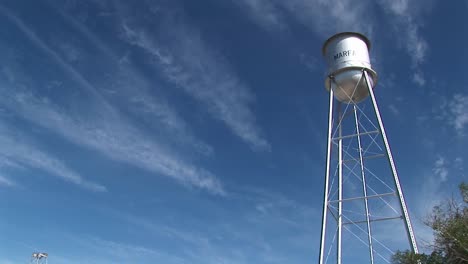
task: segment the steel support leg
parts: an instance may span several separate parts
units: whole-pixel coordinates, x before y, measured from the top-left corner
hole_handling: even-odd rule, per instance
[[[359,159],[361,172],[364,201],[366,217],[368,235],[369,251],[371,264],[374,264],[374,257],[372,235],[371,229],[370,218],[368,203],[367,187],[365,175],[363,156],[362,149],[361,139],[357,109],[356,105],[354,105],[354,113],[356,129],[357,139],[358,145]]]
[[[398,195],[401,209],[403,213],[407,235],[412,247],[412,251],[415,253],[418,253],[418,249],[412,226],[406,204],[401,187],[399,179],[390,148],[378,106],[375,97],[372,87],[370,84],[369,76],[366,70],[364,68],[363,75],[367,85],[374,109],[381,133],[381,136],[385,146],[390,167],[392,172],[395,185]]]
[[[319,260],[319,264],[324,264],[325,241],[326,239],[326,228],[327,218],[328,210],[327,212],[328,204],[329,181],[330,173],[331,156],[332,140],[333,118],[333,104],[334,100],[333,91],[330,91],[329,106],[328,132],[327,141],[327,150],[325,179],[324,190],[324,198],[322,222],[321,236],[320,249]]]
[[[341,109],[342,103],[340,102],[337,109],[338,121],[338,131],[340,139],[338,141],[338,201],[338,217],[337,250],[337,264],[342,264],[342,233],[343,201],[343,185],[342,187],[343,181],[343,155],[342,122],[343,114]]]

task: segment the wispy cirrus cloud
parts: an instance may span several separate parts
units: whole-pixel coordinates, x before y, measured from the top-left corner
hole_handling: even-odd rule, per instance
[[[385,11],[391,14],[394,21],[399,25],[405,25],[405,42],[406,43],[405,47],[410,55],[414,64],[418,64],[423,62],[425,58],[427,49],[427,43],[422,37],[419,31],[419,26],[414,19],[414,13],[412,12],[411,5],[410,1],[406,0],[393,1],[389,0],[380,0],[379,3]]]
[[[302,0],[282,1],[274,0],[283,5],[285,9],[295,16],[302,23],[313,30],[321,36],[326,36],[341,31],[357,31],[367,34],[371,34],[373,30],[373,26],[370,22],[371,17],[365,14],[368,12],[369,1],[360,1],[358,2],[350,0],[334,0],[330,1],[318,0],[312,1]]]
[[[390,104],[389,103],[388,108],[395,116],[399,116],[400,115],[400,111],[395,104]]]
[[[16,112],[20,117],[50,130],[77,144],[96,150],[108,157],[116,160],[128,163],[147,170],[171,177],[188,186],[192,186],[220,194],[224,193],[221,183],[214,175],[207,171],[192,165],[182,160],[165,148],[136,129],[128,125],[125,121],[110,113],[106,114],[101,113],[102,117],[88,118],[84,119],[80,116],[71,116],[64,113],[63,109],[58,108],[51,103],[38,99],[31,94],[23,93],[8,97],[4,97],[2,101],[4,107]],[[54,164],[53,160],[48,162]],[[47,164],[48,160],[43,161]]]
[[[86,244],[97,250],[102,253],[103,252],[107,254],[117,258],[129,260],[137,258],[142,259],[140,258],[156,257],[161,255],[161,253],[153,249],[148,248],[143,246],[128,244],[115,241],[108,240],[97,237],[92,237],[85,240]]]
[[[457,93],[450,97],[442,97],[440,104],[434,107],[433,108],[433,116],[438,120],[445,122],[446,125],[454,130],[458,136],[464,136],[466,132],[466,128],[468,125],[468,95],[460,93]]]
[[[394,30],[401,35],[398,39],[401,39],[402,43],[411,59],[413,71],[412,81],[420,86],[424,86],[426,82],[424,75],[420,68],[420,66],[426,59],[428,48],[427,42],[421,34],[420,29],[421,25],[416,20],[417,15],[414,11],[420,8],[411,5],[419,4],[417,0],[413,2],[406,0],[393,1],[391,0],[380,0],[378,2],[383,9],[389,16],[389,18],[395,26]],[[421,1],[421,5],[426,5],[426,1]]]
[[[330,1],[318,0],[292,0],[288,1],[274,0],[260,0],[256,1],[246,0],[241,0],[245,10],[253,20],[266,29],[275,28],[288,28],[287,20],[283,18],[287,14],[294,19],[311,29],[317,34],[321,36],[326,36],[341,31],[358,31],[368,34],[372,33],[373,28],[370,22],[371,17],[367,15],[369,5],[371,1],[361,1],[357,2],[349,0],[334,0]]]
[[[269,31],[282,31],[288,28],[287,24],[283,15],[279,8],[274,1],[270,0],[242,0],[238,1],[232,1],[236,4],[241,8],[247,12],[253,21]]]
[[[455,94],[452,99],[450,103],[449,101],[448,107],[451,117],[449,120],[451,124],[458,133],[460,135],[464,135],[466,126],[468,126],[468,95],[459,94]]]
[[[10,178],[3,175],[0,175],[0,186],[13,187],[17,185],[17,183],[10,179]]]
[[[442,156],[439,156],[437,160],[435,162],[432,170],[435,176],[438,177],[441,182],[442,182],[446,181],[449,173],[448,169],[447,162]]]
[[[418,70],[417,71],[413,73],[412,80],[415,83],[420,86],[424,86],[426,83],[426,81],[422,72]]]
[[[168,18],[162,24],[162,29],[167,35],[162,39],[157,39],[144,27],[132,25],[122,18],[122,25],[123,39],[129,43],[142,49],[152,56],[159,70],[166,79],[182,89],[205,106],[214,118],[221,120],[233,133],[251,146],[254,150],[270,150],[271,146],[263,136],[250,106],[254,100],[254,96],[248,88],[236,75],[230,68],[223,57],[213,51],[204,41],[196,29],[175,20]]]
[[[195,149],[196,152],[206,155],[211,155],[214,149],[208,144],[195,137],[187,123],[169,103],[161,92],[157,84],[153,83],[135,68],[127,55],[122,56],[117,54],[110,46],[86,26],[85,22],[79,20],[73,16],[73,8],[79,7],[80,3],[68,3],[61,6],[60,4],[52,6],[63,19],[75,30],[93,45],[103,56],[101,62],[106,65],[104,67],[113,78],[106,79],[102,94],[106,99],[119,104],[125,104],[127,109],[140,118],[148,125],[159,131],[166,130],[168,135],[166,139],[180,143],[178,147],[185,147],[189,146]],[[82,48],[69,44],[63,44],[71,50],[73,54],[79,53],[82,60],[85,61],[94,60],[93,55],[88,55]],[[63,56],[68,56],[69,52],[65,52]],[[105,9],[105,5],[100,8]],[[112,87],[108,89],[104,87]]]
[[[25,168],[37,169],[42,170],[67,181],[89,190],[99,192],[106,192],[107,188],[102,185],[85,179],[77,172],[70,168],[62,161],[38,148],[26,137],[17,132],[13,132],[12,129],[0,123],[0,143],[3,147],[0,151],[0,157],[3,160],[7,160],[11,161],[2,165],[14,164],[13,169],[17,168],[16,164],[18,164]],[[8,186],[14,186],[17,184],[7,178],[1,176],[0,181]]]
[[[137,129],[124,117],[120,115],[118,111],[86,78],[36,35],[26,24],[7,9],[0,7],[0,12],[10,19],[28,38],[78,84],[80,88],[86,92],[89,101],[85,101],[87,105],[81,106],[79,111],[67,111],[67,107],[61,107],[48,99],[37,95],[30,91],[33,87],[24,87],[22,78],[17,78],[11,71],[7,71],[9,75],[4,78],[10,82],[10,87],[2,86],[5,96],[0,99],[2,106],[24,119],[60,135],[78,145],[93,149],[107,157],[172,178],[185,185],[203,189],[216,194],[223,194],[224,191],[220,182],[213,174],[186,161],[182,158],[169,150],[166,146]],[[40,159],[36,163],[50,163],[55,164],[53,160]]]

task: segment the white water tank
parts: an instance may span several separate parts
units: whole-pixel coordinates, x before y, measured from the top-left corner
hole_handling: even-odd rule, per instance
[[[327,63],[328,69],[327,73],[328,75],[325,81],[325,86],[328,90],[332,89],[336,99],[344,103],[359,102],[366,98],[369,94],[367,86],[363,78],[359,81],[365,68],[369,74],[371,88],[373,88],[377,82],[377,74],[371,67],[369,56],[370,42],[364,35],[353,32],[342,32],[331,37],[324,43],[322,51]]]

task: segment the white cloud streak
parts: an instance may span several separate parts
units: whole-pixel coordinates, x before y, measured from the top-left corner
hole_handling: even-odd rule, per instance
[[[244,0],[236,1],[238,0],[233,0],[234,3],[238,5],[249,14],[252,19],[258,24],[270,31],[287,30],[287,25],[285,21],[284,22],[284,17],[278,8],[275,3],[270,0]]]
[[[7,177],[3,175],[0,175],[0,186],[12,187],[17,186],[17,183],[13,181]]]
[[[341,31],[356,31],[368,34],[371,34],[373,29],[370,20],[370,16],[367,14],[370,1],[334,0],[329,1],[323,0],[291,0],[287,1],[275,0],[263,0],[259,1],[241,0],[245,10],[255,22],[260,22],[259,25],[267,29],[275,27],[288,28],[287,21],[283,19],[285,10],[293,18],[312,30],[320,36],[326,36]]]
[[[222,121],[236,135],[251,146],[255,150],[270,150],[270,145],[262,135],[255,119],[254,114],[249,106],[253,100],[253,96],[247,87],[236,76],[222,58],[210,50],[202,40],[196,29],[184,25],[176,21],[171,21],[164,30],[169,32],[170,38],[175,39],[168,45],[161,44],[165,40],[155,40],[150,33],[143,28],[137,28],[122,21],[123,39],[131,44],[141,48],[153,57],[165,78],[179,87],[206,106],[213,117]]]
[[[77,20],[74,16],[62,8],[53,6],[62,17],[66,21],[89,41],[103,54],[105,54],[109,62],[109,69],[117,67],[116,71],[111,73],[113,77],[110,86],[116,91],[106,97],[110,99],[124,100],[129,109],[133,110],[146,119],[150,120],[149,124],[155,124],[158,130],[163,128],[169,131],[170,139],[180,142],[184,146],[189,145],[195,148],[196,151],[205,155],[211,155],[214,149],[209,145],[196,138],[191,132],[186,121],[181,118],[175,109],[171,107],[162,94],[153,97],[149,90],[158,90],[145,77],[132,66],[128,59],[119,57],[111,48],[81,22]],[[119,98],[113,98],[113,95]]]
[[[102,97],[90,83],[78,72],[69,64],[60,57],[59,54],[47,46],[47,44],[38,37],[21,19],[14,15],[11,11],[4,7],[0,5],[0,13],[7,17],[9,20],[13,22],[18,29],[35,45],[41,49],[45,54],[56,62],[60,66],[62,70],[68,74],[78,83],[100,103],[108,111],[113,111],[112,107]]]
[[[50,103],[46,103],[29,94],[18,94],[3,104],[25,119],[37,124],[63,136],[67,139],[79,145],[94,149],[112,159],[128,163],[138,167],[174,178],[185,185],[197,187],[218,194],[224,193],[221,183],[209,172],[189,164],[178,158],[160,145],[126,123],[127,122],[109,114],[104,118],[89,119],[84,120],[80,117],[73,117],[65,114]]]
[[[423,62],[425,58],[427,50],[427,43],[422,37],[419,32],[419,25],[415,22],[414,17],[415,15],[412,11],[409,0],[400,0],[396,1],[388,0],[380,0],[379,3],[383,9],[387,12],[392,15],[391,18],[396,22],[396,26],[401,33],[401,27],[399,26],[403,26],[404,34],[401,39],[404,39],[405,46],[408,52],[411,57],[414,64],[417,65]]]
[[[418,71],[413,74],[413,82],[420,86],[424,86],[426,83],[426,81],[424,77],[422,72]]]
[[[433,108],[433,114],[436,120],[440,120],[444,122],[447,127],[451,127],[455,131],[458,136],[462,137],[466,135],[466,128],[468,125],[468,95],[459,93],[455,93],[452,97],[442,97],[441,101],[439,105]]]
[[[435,176],[437,176],[441,182],[445,182],[447,179],[449,173],[447,163],[445,159],[443,157],[439,156],[437,160],[435,162],[432,170]]]
[[[11,93],[16,89],[10,89],[8,95],[0,99],[5,107],[27,120],[50,130],[77,144],[93,149],[112,159],[124,162],[154,172],[170,177],[187,186],[191,186],[209,191],[216,194],[225,194],[222,186],[218,179],[211,173],[188,163],[139,131],[123,118],[118,113],[96,90],[85,78],[70,65],[63,61],[61,57],[47,46],[42,40],[19,19],[8,10],[0,6],[0,12],[6,16],[35,44],[49,56],[66,72],[78,82],[98,103],[92,106],[88,105],[83,109],[98,108],[93,110],[95,114],[86,115],[84,111],[78,115],[70,115],[65,113],[66,111],[45,100],[39,99],[29,92],[23,92]],[[47,159],[38,152],[39,160],[29,160],[38,166],[48,168],[53,172],[60,172],[60,163]],[[72,179],[74,175],[66,174]]]
[[[412,81],[419,86],[424,86],[426,82],[424,75],[419,66],[425,61],[427,55],[428,47],[427,41],[422,36],[420,32],[420,25],[416,20],[417,14],[413,11],[419,9],[418,7],[410,6],[412,4],[407,0],[400,0],[396,1],[392,0],[380,0],[378,2],[382,8],[389,16],[389,20],[393,22],[395,33],[399,34],[398,38],[403,46],[405,47],[406,51],[411,59],[412,67],[414,71]],[[424,0],[421,4],[426,4]]]
[[[72,183],[89,190],[97,192],[106,192],[107,190],[105,186],[86,180],[78,173],[70,168],[63,162],[47,153],[34,146],[26,137],[20,137],[18,132],[13,133],[10,128],[5,127],[2,123],[0,126],[0,144],[2,147],[0,150],[0,158],[15,161],[9,164],[19,164],[23,166],[35,169],[39,169],[61,178],[66,181]],[[0,181],[10,186],[14,186],[16,184],[6,178],[2,181],[0,177]]]
[[[400,111],[395,104],[389,104],[388,107],[391,112],[396,116],[399,116],[400,115]]]
[[[455,94],[452,99],[448,106],[451,115],[450,122],[451,124],[460,135],[464,135],[464,132],[465,128],[468,124],[468,95],[459,94]]]
[[[128,259],[136,257],[152,257],[160,255],[160,253],[152,249],[141,246],[126,244],[118,242],[102,239],[98,237],[93,237],[86,241],[94,246],[92,247],[94,248],[116,257]]]

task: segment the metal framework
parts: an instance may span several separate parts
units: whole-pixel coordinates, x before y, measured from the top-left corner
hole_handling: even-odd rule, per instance
[[[374,232],[375,222],[398,221],[403,222],[404,227],[401,234],[395,232],[395,236],[406,234],[410,250],[418,254],[418,249],[399,179],[378,106],[370,81],[367,69],[363,68],[361,76],[355,87],[355,91],[363,81],[368,90],[372,109],[361,107],[363,103],[355,103],[352,99],[348,105],[334,99],[333,89],[330,89],[326,163],[320,248],[319,257],[319,264],[327,263],[334,246],[336,261],[329,262],[341,264],[344,258],[343,245],[343,238],[344,232],[350,234],[368,249],[368,263],[374,264],[379,262],[389,263],[389,256],[395,251],[382,239],[378,239],[378,232]],[[379,158],[386,161],[384,166],[369,165]],[[330,76],[330,87],[335,78]],[[335,227],[334,233],[330,228]]]

